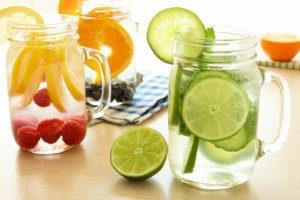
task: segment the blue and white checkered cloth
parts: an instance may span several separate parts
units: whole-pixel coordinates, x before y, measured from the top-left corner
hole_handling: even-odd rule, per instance
[[[154,76],[150,77],[143,82],[137,87],[132,101],[125,103],[121,105],[112,106],[105,112],[104,116],[100,119],[96,119],[91,122],[92,125],[100,122],[104,120],[110,123],[120,125],[134,124],[138,124],[151,117],[157,112],[163,108],[167,107],[168,103],[168,83],[169,79],[167,76],[159,75]]]

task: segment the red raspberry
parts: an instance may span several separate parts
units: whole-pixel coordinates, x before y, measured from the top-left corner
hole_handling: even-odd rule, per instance
[[[43,89],[38,90],[35,94],[33,98],[33,99],[35,103],[36,104],[41,107],[45,107],[49,106],[51,102],[48,92],[47,88],[43,88]]]
[[[37,132],[38,130],[41,134],[41,138],[46,142],[50,144],[52,144],[56,142],[59,138],[61,136],[60,127],[65,123],[61,120],[56,118],[51,118],[53,119],[47,119],[40,122],[37,127]]]
[[[39,141],[40,139],[40,134],[35,128],[35,127],[28,126],[24,126],[24,127],[19,128],[17,132],[17,136],[16,139],[18,144],[23,148],[27,149],[31,149],[35,147]]]
[[[71,145],[75,145],[81,143],[81,142],[84,138],[86,134],[86,125],[85,127],[84,123],[80,123],[79,121],[72,119],[68,121],[62,126],[61,131],[63,136],[63,140],[66,144]]]

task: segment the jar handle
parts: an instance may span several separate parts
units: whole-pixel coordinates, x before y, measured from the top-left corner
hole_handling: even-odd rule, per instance
[[[291,100],[289,88],[287,82],[281,77],[280,76],[270,72],[264,72],[265,80],[264,79],[264,84],[275,84],[278,88],[280,93],[281,99],[281,105],[280,109],[281,111],[280,124],[278,132],[276,136],[272,142],[262,141],[264,140],[259,140],[259,146],[258,159],[263,156],[274,152],[280,149],[282,145],[286,140],[288,133],[289,126],[291,114]]]
[[[87,113],[88,111],[88,122],[92,120],[97,118],[101,118],[103,116],[104,112],[109,106],[109,105],[111,98],[111,79],[110,70],[106,57],[104,56],[97,50],[85,47],[82,47],[83,49],[84,54],[85,58],[85,62],[92,61],[97,64],[93,66],[98,67],[97,72],[100,72],[101,78],[102,92],[101,98],[93,103],[92,106],[96,106],[94,107],[88,108]]]

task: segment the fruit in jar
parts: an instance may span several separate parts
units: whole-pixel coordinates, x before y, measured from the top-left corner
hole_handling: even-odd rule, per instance
[[[34,71],[36,71],[38,66],[41,64],[43,52],[40,48],[30,47],[26,47],[19,53],[12,67],[11,77],[9,91],[10,95],[14,96],[17,95],[23,94],[30,83],[30,82],[33,77]]]
[[[82,0],[60,0],[59,5],[58,11],[61,15],[62,14],[77,15],[81,4]]]
[[[53,119],[47,119],[40,122],[37,126],[37,131],[40,132],[41,136],[42,139],[47,143],[52,144],[56,142],[59,138],[61,135],[60,128],[64,123],[65,122],[61,120],[56,118],[51,118]]]
[[[64,124],[61,128],[61,133],[63,137],[63,140],[66,144],[71,145],[75,145],[81,143],[81,142],[84,138],[86,134],[86,130],[85,123],[81,123],[77,120],[71,119],[64,123]]]
[[[109,49],[110,53],[108,56],[108,61],[110,68],[111,73],[111,77],[114,78],[128,67],[132,59],[133,55],[133,42],[128,32],[115,20],[108,17],[104,17],[103,12],[99,12],[95,9],[88,13],[87,18],[83,18],[79,20],[78,28],[78,32],[80,36],[79,41],[80,45],[95,49],[101,50],[107,48]],[[87,65],[92,69],[97,69],[96,62],[87,62]],[[97,71],[98,77],[95,83],[99,83],[101,81],[100,78],[99,73]]]
[[[50,105],[51,103],[50,96],[49,98],[48,90],[47,88],[43,88],[43,89],[38,90],[35,94],[33,98],[34,101],[36,105],[40,106],[41,107],[46,107]]]
[[[35,93],[39,87],[43,79],[44,75],[44,66],[41,65],[37,66],[35,70],[32,71],[32,74],[26,85],[26,87],[24,91],[20,96],[20,101],[18,105],[20,110],[21,109],[27,107],[32,101]]]
[[[80,65],[67,66],[65,55],[65,51],[67,50],[63,47],[58,49],[58,53],[61,57],[60,68],[61,66],[61,72],[66,86],[73,97],[75,100],[80,101],[84,100],[85,96],[84,91],[84,85],[81,83],[84,83],[84,80],[80,80],[84,77],[83,73],[84,74],[82,66]],[[77,52],[75,48],[75,50],[73,48],[69,48],[67,53]],[[77,55],[70,55],[70,57],[75,56]]]
[[[52,104],[61,112],[66,112],[67,108],[66,95],[64,88],[63,80],[61,74],[60,67],[57,63],[57,57],[59,57],[58,52],[53,49],[49,49],[45,51],[44,61],[45,59],[45,65],[46,79],[48,91]]]
[[[35,127],[29,126],[25,126],[23,127],[22,127],[17,130],[16,139],[17,142],[22,148],[27,149],[31,149],[35,147],[38,143],[40,139],[40,134],[36,129]]]

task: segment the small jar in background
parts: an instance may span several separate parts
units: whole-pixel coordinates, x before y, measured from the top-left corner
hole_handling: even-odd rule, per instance
[[[136,87],[142,80],[142,75],[137,72],[135,62],[135,39],[137,31],[137,25],[130,17],[130,1],[126,0],[113,0],[109,1],[97,0],[83,0],[79,13],[78,32],[80,36],[79,40],[79,44],[83,46],[98,50],[108,58],[108,63],[110,67],[112,80],[112,102],[119,103],[131,101]],[[87,61],[86,64],[88,66],[86,72],[89,78],[86,84],[86,95],[92,99],[97,99],[101,94],[101,72],[98,72],[94,67],[95,63]]]

